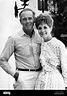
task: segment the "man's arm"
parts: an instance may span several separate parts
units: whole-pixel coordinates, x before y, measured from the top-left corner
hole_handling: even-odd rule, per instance
[[[2,69],[13,77],[15,73],[15,72],[9,64],[4,58],[4,61],[1,57],[0,59],[0,65]]]
[[[0,58],[0,65],[4,70],[5,71],[12,76],[14,76],[15,72],[11,67],[8,62],[9,59],[12,54],[13,54],[14,50],[14,39],[13,41],[12,37],[9,37],[2,52]]]

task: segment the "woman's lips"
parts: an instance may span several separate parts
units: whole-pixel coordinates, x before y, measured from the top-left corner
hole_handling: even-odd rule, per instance
[[[41,32],[40,34],[39,32],[40,36],[42,36],[48,34],[46,33]]]

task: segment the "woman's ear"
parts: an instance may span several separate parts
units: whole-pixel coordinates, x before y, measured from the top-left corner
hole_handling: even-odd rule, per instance
[[[53,27],[51,27],[51,32],[52,38],[54,36]]]
[[[54,27],[50,27],[51,32],[53,28]]]

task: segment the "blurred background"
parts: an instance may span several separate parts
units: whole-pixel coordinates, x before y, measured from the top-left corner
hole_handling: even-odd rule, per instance
[[[24,0],[28,2],[25,3],[30,5],[26,6],[27,7],[31,8],[34,12],[35,10],[36,16],[41,13],[45,11],[45,12],[48,11],[50,12],[54,20],[54,26],[53,30],[55,37],[56,37],[62,41],[65,45],[66,47],[67,45],[67,0]],[[20,5],[24,3],[21,1],[25,1],[23,0],[0,0],[0,55],[2,51],[7,40],[8,36],[12,35],[14,33],[18,32],[21,28],[21,23],[20,25],[18,14],[21,10],[18,10],[24,6],[22,6]],[[9,75],[0,67],[0,90],[7,90],[11,89],[12,91],[13,87],[14,79]],[[14,56],[13,54],[9,61],[9,63],[14,70],[15,68],[15,63]]]

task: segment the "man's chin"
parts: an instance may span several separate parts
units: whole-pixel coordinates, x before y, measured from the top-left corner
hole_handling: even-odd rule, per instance
[[[34,28],[27,28],[27,31],[30,31]]]

